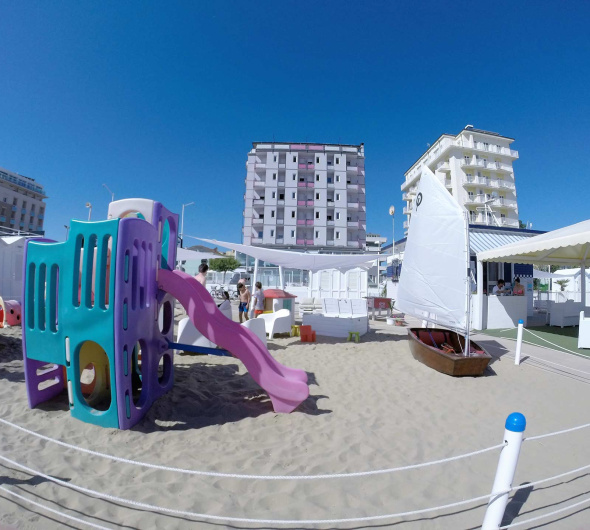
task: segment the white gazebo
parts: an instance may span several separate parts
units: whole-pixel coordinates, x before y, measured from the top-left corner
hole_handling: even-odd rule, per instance
[[[585,272],[587,260],[590,254],[590,220],[582,222],[497,248],[477,253],[477,280],[478,286],[477,293],[479,308],[483,307],[484,301],[483,296],[483,262],[501,262],[525,264],[579,266],[581,270],[581,297],[582,307],[586,307],[586,276]],[[484,311],[479,311],[479,328],[482,329]]]

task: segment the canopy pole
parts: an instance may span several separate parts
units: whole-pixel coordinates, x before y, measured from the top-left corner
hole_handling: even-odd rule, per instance
[[[283,267],[279,265],[278,269],[279,275],[279,286],[281,290],[284,290],[284,283],[285,285],[284,278],[284,274]]]
[[[483,316],[484,312],[483,308],[484,300],[484,285],[483,262],[478,259],[477,262],[477,295],[479,311],[478,318],[478,326],[479,330],[483,330]]]
[[[469,220],[465,211],[464,214],[465,231],[466,235],[465,242],[466,246],[465,250],[466,258],[466,276],[465,280],[466,284],[466,322],[465,345],[464,355],[469,356],[471,351],[470,345],[471,307],[471,279],[470,256]]]
[[[259,262],[258,258],[255,258],[254,270],[253,277],[251,284],[251,288],[253,291],[256,281],[257,281],[258,267]]]
[[[586,305],[586,272],[585,261],[584,259],[581,263],[581,283],[580,281],[581,289],[581,296],[582,308],[585,309]]]

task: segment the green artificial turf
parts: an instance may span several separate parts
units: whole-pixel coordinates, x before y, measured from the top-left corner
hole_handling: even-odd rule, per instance
[[[577,347],[578,337],[578,327],[571,327],[541,326],[537,327],[524,328],[523,335],[523,342],[526,342],[560,351],[564,351],[568,350],[585,356],[590,357],[590,349],[580,349]],[[488,329],[481,331],[481,333],[500,338],[512,339],[516,340],[517,334],[517,328],[507,329]]]

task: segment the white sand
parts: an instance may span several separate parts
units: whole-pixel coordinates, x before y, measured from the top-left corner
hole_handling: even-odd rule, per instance
[[[75,420],[69,414],[66,394],[31,411],[27,405],[20,348],[20,329],[0,330],[0,379],[0,418],[75,445],[124,457],[178,467],[230,473],[269,474],[309,474],[365,471],[413,464],[466,453],[501,443],[506,416],[516,410],[527,415],[527,435],[543,434],[590,422],[590,361],[525,346],[524,353],[540,352],[557,363],[571,363],[578,372],[528,361],[518,368],[507,355],[493,362],[493,374],[479,378],[452,378],[433,371],[411,359],[405,329],[378,322],[359,344],[320,337],[317,344],[303,344],[294,338],[273,339],[268,349],[282,363],[308,371],[311,395],[292,415],[275,414],[266,395],[234,358],[177,356],[175,389],[158,401],[138,427],[128,431],[101,428]],[[31,467],[73,483],[113,495],[175,509],[233,517],[279,519],[323,519],[373,516],[437,506],[490,493],[499,451],[424,469],[365,477],[297,482],[196,477],[121,464],[71,451],[1,425],[1,454]],[[84,495],[3,465],[1,484],[26,497],[63,512],[111,528],[265,528],[282,526],[214,523],[148,512]],[[536,480],[589,464],[589,428],[573,433],[524,444],[514,485]],[[583,472],[517,494],[508,511],[523,520],[564,507],[589,497],[590,475]],[[462,507],[415,517],[383,520],[372,525],[416,529],[466,529],[481,526],[486,502],[479,502]],[[61,529],[68,521],[10,499],[0,490],[0,527]],[[538,523],[552,522],[551,528],[588,528],[590,509],[558,515]],[[503,353],[501,343],[513,348],[513,342],[482,338],[495,356]],[[349,528],[371,527],[370,522],[335,526]]]

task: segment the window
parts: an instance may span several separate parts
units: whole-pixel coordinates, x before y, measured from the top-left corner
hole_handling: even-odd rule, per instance
[[[318,219],[320,219],[320,212],[316,212],[315,214],[315,218]]]
[[[315,231],[315,237],[316,239],[319,238],[319,231]]]
[[[295,211],[292,211],[291,213],[291,217],[294,218],[295,218]]]
[[[261,231],[259,232],[258,233],[258,238],[263,238],[263,232]]]
[[[332,177],[328,177],[327,179],[327,183],[330,184],[332,183]]]
[[[276,197],[276,192],[273,191],[272,194],[272,199],[275,199]]]
[[[270,236],[273,237],[274,237],[274,232],[276,231],[272,230],[270,232]]]
[[[292,192],[292,199],[296,199],[296,192]]]
[[[297,161],[296,156],[293,156],[293,162],[296,162]]]
[[[316,196],[316,200],[320,200],[320,193],[318,193],[320,192],[316,193],[315,198]]]
[[[340,176],[338,175],[336,175],[335,179],[336,177],[336,182],[340,182]]]
[[[339,220],[340,218],[340,212],[337,212],[336,215],[336,220]]]
[[[336,160],[336,164],[337,164],[341,163],[339,162],[340,160],[337,156]]]
[[[339,201],[340,199],[340,194],[338,193],[336,193],[335,198],[336,196],[336,201]]]
[[[340,239],[340,232],[338,231],[335,232],[335,237],[336,239]]]
[[[318,157],[316,157],[316,163],[319,164],[320,162],[320,158]]]
[[[285,195],[283,194],[285,193],[281,193],[280,195],[279,193],[279,200],[284,200]]]
[[[316,182],[319,182],[320,180],[320,175],[318,174],[316,174]]]
[[[276,162],[277,161],[277,157],[276,154],[273,158],[273,161]]]
[[[292,178],[293,181],[297,180],[296,179],[296,175],[297,174],[293,173]]]
[[[291,237],[294,238],[295,236],[295,231],[293,230],[291,230]]]
[[[271,218],[274,218],[275,216],[275,210],[271,210]]]
[[[273,175],[272,179],[275,180],[277,179],[277,174],[275,173],[273,173]]]
[[[300,177],[299,180],[299,182],[305,182],[305,178],[304,177]]]
[[[332,221],[333,217],[332,219],[332,215],[327,215],[327,219],[328,221]]]
[[[474,193],[471,191],[469,191],[468,194],[469,200],[472,201],[474,200]]]

